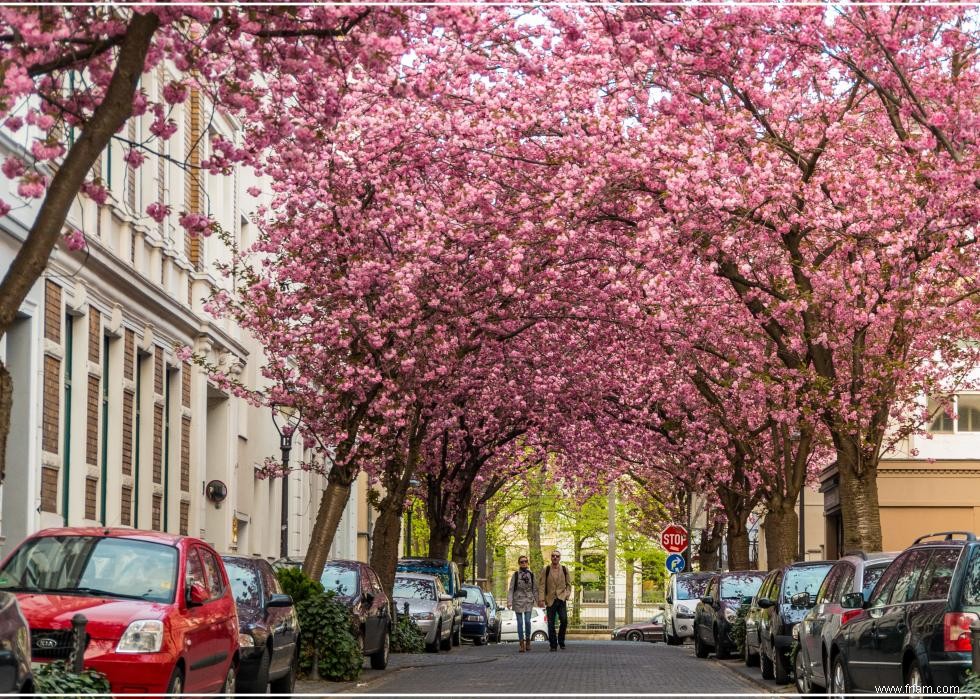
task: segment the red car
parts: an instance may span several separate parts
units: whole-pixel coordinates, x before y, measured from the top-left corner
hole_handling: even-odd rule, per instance
[[[113,693],[234,692],[239,653],[239,627],[232,590],[221,557],[208,545],[199,539],[131,529],[64,528],[44,530],[26,539],[0,566],[0,589],[15,593],[31,631],[32,662],[43,662],[68,658],[72,645],[72,617],[80,612],[87,618],[84,666],[106,674]]]

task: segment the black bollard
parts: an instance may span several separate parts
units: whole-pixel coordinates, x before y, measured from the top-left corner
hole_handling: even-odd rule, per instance
[[[86,643],[86,633],[87,619],[83,614],[79,613],[72,616],[72,638],[71,665],[72,672],[79,674],[83,669],[84,654]]]

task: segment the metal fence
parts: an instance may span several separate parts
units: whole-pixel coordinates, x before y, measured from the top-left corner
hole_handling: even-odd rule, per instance
[[[574,611],[571,605],[569,609],[570,625],[584,629],[609,629],[609,614],[608,605],[598,605],[591,604],[579,606],[577,623],[572,623],[574,616]],[[617,601],[615,608],[616,625],[649,620],[655,614],[663,609],[663,605],[656,603],[635,603],[629,611],[624,602]]]

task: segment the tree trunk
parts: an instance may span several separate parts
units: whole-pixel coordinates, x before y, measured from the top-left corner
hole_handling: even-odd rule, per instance
[[[377,519],[375,520],[373,532],[373,542],[370,557],[370,565],[377,573],[383,588],[391,599],[393,589],[400,537],[403,511],[404,495],[398,497],[400,493],[388,493],[381,503]]]
[[[746,525],[747,511],[742,519],[729,520],[726,532],[726,541],[728,553],[728,570],[736,571],[748,569],[750,565],[749,558],[749,537]]]
[[[117,63],[102,101],[94,111],[90,119],[82,125],[79,135],[57,168],[32,226],[0,284],[0,339],[9,330],[22,303],[47,266],[52,250],[61,236],[68,213],[88,173],[115,133],[120,130],[132,113],[133,98],[144,68],[146,58],[153,36],[160,24],[156,13],[133,13],[119,51]],[[10,385],[0,386],[0,450],[0,483],[5,469],[5,444],[10,422]]]
[[[796,561],[798,554],[799,521],[795,508],[795,498],[775,498],[769,502],[764,524],[765,530],[766,554],[767,558],[766,562],[768,569],[773,569]]]
[[[721,564],[720,557],[720,552],[723,536],[722,530],[723,526],[719,520],[712,519],[710,527],[703,530],[701,540],[699,544],[699,549],[700,569],[706,571],[719,569]]]
[[[465,579],[469,577],[475,579],[475,569],[470,577],[464,573],[473,564],[469,557],[469,551],[475,529],[476,512],[470,518],[468,508],[460,507],[454,517],[452,549],[452,560],[456,563]]]
[[[447,560],[449,557],[450,544],[452,535],[452,527],[441,519],[436,523],[429,519],[429,525],[428,556],[435,559]]]
[[[636,560],[632,559],[628,559],[624,562],[625,582],[625,624],[633,624],[634,589],[634,577]]]
[[[837,463],[839,471],[839,487],[843,532],[843,552],[859,550],[868,551],[882,551],[882,536],[877,486],[877,456],[868,449],[863,454],[858,442],[849,435],[832,434],[836,449]]]
[[[529,474],[528,483],[528,496],[529,502],[527,518],[527,533],[529,566],[532,571],[542,570],[544,566],[544,559],[541,547],[541,534],[542,512],[541,502],[542,492],[542,485],[541,481],[543,470]]]
[[[6,446],[9,430],[11,417],[13,390],[12,378],[4,363],[0,360],[0,485],[5,481],[5,462]]]
[[[319,580],[335,536],[336,531],[350,496],[353,479],[350,473],[336,465],[328,474],[328,484],[322,495],[310,542],[303,564],[303,572],[315,580]]]

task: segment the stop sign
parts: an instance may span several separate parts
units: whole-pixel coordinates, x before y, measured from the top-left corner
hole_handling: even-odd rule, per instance
[[[688,532],[684,527],[676,524],[671,524],[664,529],[661,534],[661,544],[666,551],[672,553],[680,553],[687,549],[688,545]]]

